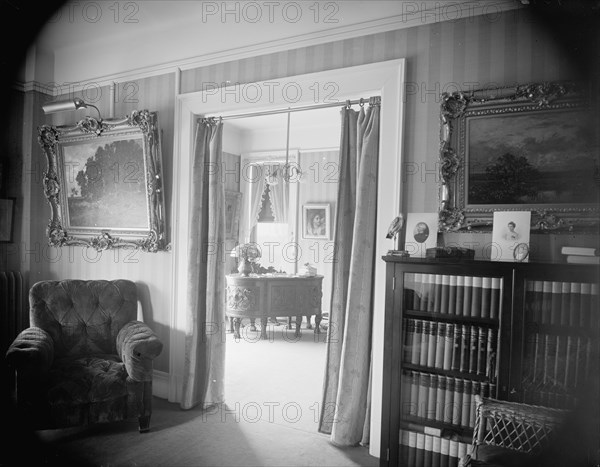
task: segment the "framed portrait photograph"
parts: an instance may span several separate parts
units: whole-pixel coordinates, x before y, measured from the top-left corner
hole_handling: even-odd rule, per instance
[[[326,204],[307,204],[303,206],[303,219],[302,226],[303,238],[314,239],[330,239],[330,228],[331,224],[330,213],[330,204],[324,203]]]
[[[599,139],[585,87],[574,83],[537,83],[513,87],[447,94],[443,96],[441,114],[441,177],[442,181],[440,215],[442,227],[451,230],[463,228],[491,231],[494,211],[531,211],[532,230],[574,230],[597,229],[599,209],[597,201],[600,191],[595,175],[599,166]]]
[[[490,251],[490,260],[507,261],[527,262],[529,258],[530,230],[531,212],[527,211],[496,211],[493,215],[493,224],[492,243]]]
[[[162,166],[159,127],[156,113],[145,111],[135,111],[126,118],[99,121],[89,116],[72,126],[55,127],[44,125],[38,129],[40,143],[47,157],[48,169],[44,174],[43,189],[51,209],[51,219],[47,229],[49,243],[54,246],[77,245],[92,247],[99,251],[111,248],[132,248],[153,252],[168,248],[166,233],[162,179]]]
[[[229,240],[237,240],[239,233],[239,227],[241,203],[243,194],[240,192],[229,191],[225,190],[225,237]]]
[[[16,198],[4,198],[0,200],[0,243],[8,243],[12,242],[13,233],[14,225],[14,220],[15,206]]]
[[[408,213],[407,216],[405,230],[405,241],[404,248],[411,257],[426,257],[426,249],[437,247],[438,223],[438,213]]]

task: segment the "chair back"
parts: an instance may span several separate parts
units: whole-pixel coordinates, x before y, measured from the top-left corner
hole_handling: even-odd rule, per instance
[[[116,354],[116,337],[121,328],[128,322],[137,319],[137,289],[134,282],[127,280],[79,280],[70,279],[59,281],[41,281],[34,284],[29,293],[31,326],[37,326],[48,332],[54,341],[55,358],[72,356],[101,354]]]

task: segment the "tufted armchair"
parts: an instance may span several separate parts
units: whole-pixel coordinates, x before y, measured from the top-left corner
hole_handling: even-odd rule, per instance
[[[19,334],[6,352],[7,363],[15,372],[16,386],[13,391],[18,412],[37,429],[59,428],[138,418],[140,432],[148,432],[151,414],[153,359],[161,353],[163,344],[147,325],[137,320],[137,289],[134,282],[127,280],[64,280],[36,282],[29,291],[30,313],[30,327]]]

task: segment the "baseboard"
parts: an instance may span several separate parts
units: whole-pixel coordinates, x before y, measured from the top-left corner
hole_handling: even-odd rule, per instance
[[[169,374],[162,371],[154,370],[153,375],[152,392],[154,396],[161,398],[168,399],[169,378]]]

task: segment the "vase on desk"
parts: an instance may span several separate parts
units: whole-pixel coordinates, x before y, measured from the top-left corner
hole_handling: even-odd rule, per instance
[[[238,266],[238,270],[239,274],[247,278],[252,271],[252,267],[250,262],[248,259],[240,258]]]

